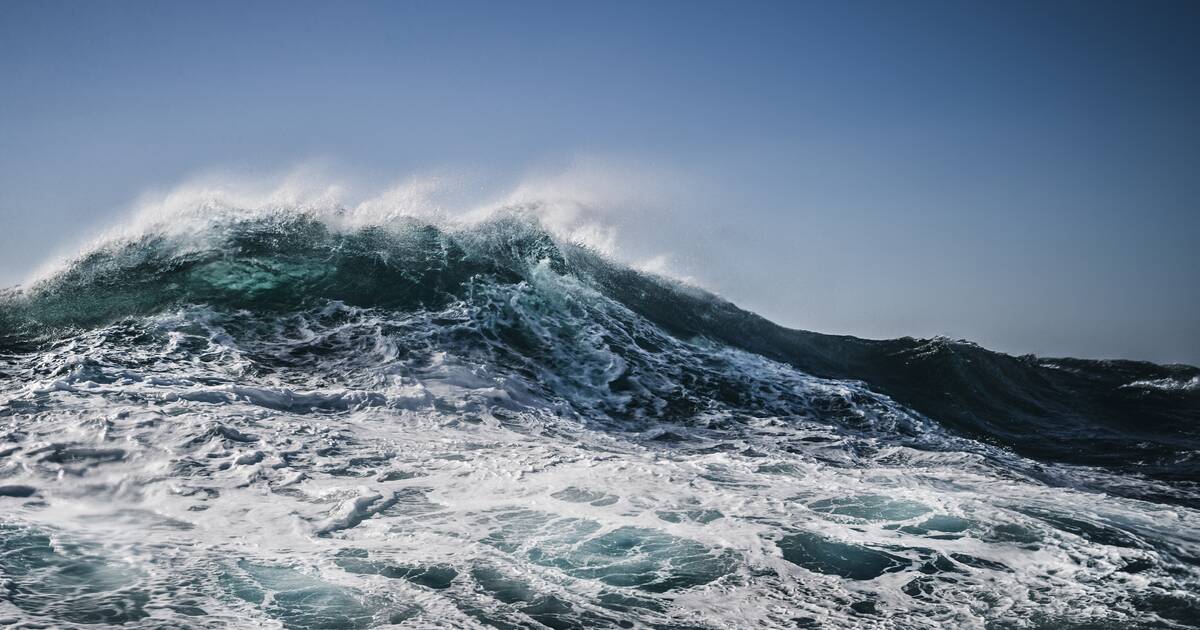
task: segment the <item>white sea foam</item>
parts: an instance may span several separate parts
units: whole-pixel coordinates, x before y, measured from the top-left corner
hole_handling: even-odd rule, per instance
[[[256,317],[195,309],[76,335],[33,357],[5,359],[4,442],[15,447],[1,459],[4,482],[34,488],[30,500],[3,496],[9,539],[24,541],[7,556],[51,568],[15,576],[22,593],[62,589],[51,571],[67,564],[105,567],[105,577],[61,604],[20,594],[0,614],[14,621],[66,620],[91,605],[134,628],[162,623],[199,627],[342,624],[459,627],[505,622],[537,626],[792,627],[806,619],[825,627],[1021,626],[1031,619],[1148,623],[1157,619],[1137,603],[1148,597],[1185,598],[1198,582],[1195,570],[1177,562],[1200,549],[1200,513],[1047,485],[1022,474],[1019,458],[944,434],[930,422],[855,383],[817,379],[760,357],[710,344],[678,342],[633,318],[603,330],[598,322],[632,315],[549,274],[542,285],[501,291],[485,302],[414,317],[333,306],[263,324]],[[747,407],[710,405],[684,422],[614,425],[610,410],[628,407],[632,397],[713,369],[756,395]],[[504,360],[485,319],[467,313],[491,306],[509,308],[549,354],[538,363]],[[618,349],[600,333],[635,325],[659,350]],[[428,344],[450,320],[462,322],[455,344]],[[631,372],[635,378],[625,394],[606,386]],[[139,343],[113,343],[133,333],[144,336]],[[655,368],[629,371],[632,360]],[[557,291],[564,305],[544,301]]]
[[[1200,388],[1200,376],[1195,376],[1189,379],[1184,379],[1166,378],[1147,380],[1141,380],[1135,381],[1123,386],[1129,388],[1155,389],[1169,391],[1194,391]]]

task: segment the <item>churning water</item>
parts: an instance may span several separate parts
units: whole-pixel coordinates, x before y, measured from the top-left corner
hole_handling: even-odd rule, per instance
[[[23,627],[123,627],[450,628],[1178,628],[1200,624],[1200,371],[1192,367],[1007,356],[948,339],[873,341],[787,330],[699,290],[622,267],[585,248],[562,243],[520,211],[457,229],[409,219],[351,226],[301,208],[265,212],[214,211],[185,230],[151,229],[114,240],[0,299],[0,623]]]

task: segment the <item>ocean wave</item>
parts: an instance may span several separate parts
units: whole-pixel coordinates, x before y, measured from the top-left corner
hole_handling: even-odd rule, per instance
[[[1007,356],[949,338],[874,341],[784,329],[693,286],[621,265],[515,209],[456,225],[404,215],[370,222],[307,207],[246,211],[197,209],[185,223],[149,222],[4,295],[0,307],[0,570],[6,578],[0,621],[28,625],[400,627],[1047,627],[1109,623],[1141,627],[1185,627],[1200,617],[1199,402],[1192,389],[1135,383],[1195,383],[1196,367]]]

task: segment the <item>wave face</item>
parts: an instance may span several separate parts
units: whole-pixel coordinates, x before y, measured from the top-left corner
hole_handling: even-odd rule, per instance
[[[469,227],[447,228],[409,219],[349,228],[307,211],[281,210],[269,213],[223,214],[185,229],[158,229],[111,241],[41,280],[0,297],[0,622],[20,626],[233,627],[663,628],[1196,627],[1200,611],[1200,370],[1190,367],[1008,356],[946,339],[872,341],[783,329],[700,290],[622,267],[584,248],[564,244],[516,211]]]

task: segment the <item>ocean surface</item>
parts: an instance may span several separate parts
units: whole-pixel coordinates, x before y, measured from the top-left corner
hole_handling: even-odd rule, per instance
[[[875,341],[785,329],[695,287],[634,270],[550,234],[530,213],[514,210],[461,226],[398,217],[372,223],[296,207],[249,212],[208,205],[182,220],[150,225],[100,241],[82,255],[0,295],[0,625],[21,628],[658,628],[1200,628],[1200,369],[1135,362],[1015,357],[945,338]]]

